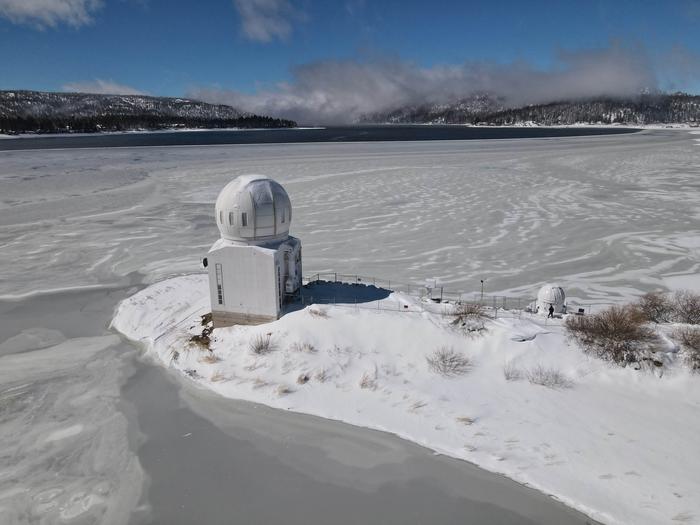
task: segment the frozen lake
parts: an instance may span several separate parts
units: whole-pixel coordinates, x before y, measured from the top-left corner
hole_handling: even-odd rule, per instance
[[[372,522],[377,516],[403,523],[419,522],[421,509],[430,509],[435,524],[471,514],[480,523],[585,523],[584,518],[531,491],[457,461],[433,457],[429,452],[383,434],[215,398],[181,383],[160,368],[138,361],[138,351],[105,330],[115,303],[144,284],[177,274],[198,271],[199,261],[218,234],[212,218],[213,201],[222,186],[240,173],[262,173],[281,181],[291,196],[295,211],[292,232],[303,241],[305,270],[362,273],[410,283],[438,276],[448,287],[470,293],[485,278],[488,292],[529,297],[543,281],[558,280],[579,301],[599,304],[626,300],[653,288],[700,287],[700,150],[689,132],[658,130],[626,135],[486,141],[292,144],[0,152],[0,240],[3,256],[0,272],[0,385],[2,454],[8,467],[0,475],[0,522],[25,523],[41,519],[73,523],[142,521],[187,522],[211,511],[210,523],[225,522],[240,508],[247,522],[327,522],[338,509],[337,522]],[[285,505],[273,506],[254,489],[267,490]]]

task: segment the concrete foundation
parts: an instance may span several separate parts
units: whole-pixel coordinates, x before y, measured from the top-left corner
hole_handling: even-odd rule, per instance
[[[212,319],[214,328],[220,328],[235,325],[259,325],[277,320],[277,317],[273,316],[257,315],[237,313],[217,311],[212,311]]]

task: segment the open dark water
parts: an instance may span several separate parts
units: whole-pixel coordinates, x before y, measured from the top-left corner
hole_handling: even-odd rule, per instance
[[[357,126],[297,129],[239,130],[184,131],[141,133],[31,136],[0,140],[0,150],[20,150],[43,149],[122,147],[243,144],[299,143],[320,142],[406,141],[546,138],[633,133],[640,130],[629,128],[594,128],[590,127],[556,128],[486,127],[393,125]]]

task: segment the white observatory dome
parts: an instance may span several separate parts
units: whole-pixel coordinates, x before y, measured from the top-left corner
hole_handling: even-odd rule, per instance
[[[216,222],[223,239],[254,244],[281,241],[288,238],[291,219],[291,203],[287,193],[279,183],[265,176],[257,175],[244,175],[236,178],[222,189],[215,203]]]
[[[566,297],[563,288],[559,286],[550,284],[543,285],[537,294],[537,306],[540,313],[547,313],[550,306],[553,306],[556,313],[561,313],[566,310],[564,308]]]

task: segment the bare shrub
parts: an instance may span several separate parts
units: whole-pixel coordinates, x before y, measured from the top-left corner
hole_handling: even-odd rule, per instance
[[[470,370],[472,366],[470,359],[466,356],[455,351],[450,347],[444,346],[435,350],[431,355],[426,358],[429,368],[434,372],[447,377],[452,377],[464,374]]]
[[[207,326],[213,323],[213,318],[212,313],[207,313],[203,315],[202,314],[200,324],[203,326]]]
[[[614,306],[597,314],[589,316],[568,316],[565,325],[570,335],[580,343],[589,351],[601,358],[623,365],[637,362],[651,350],[651,344],[656,341],[656,336],[653,331],[645,325],[646,319],[644,314],[639,308],[632,306]]]
[[[691,369],[700,372],[700,328],[687,326],[685,327],[680,327],[673,332],[673,337],[681,343],[686,353],[686,359]]]
[[[456,417],[455,420],[460,423],[466,425],[471,425],[475,423],[476,422],[476,418],[474,418],[466,416],[462,416],[460,417]]]
[[[504,376],[507,381],[517,381],[523,379],[523,372],[518,368],[510,361],[504,364],[503,368],[503,372]]]
[[[363,373],[359,383],[360,388],[364,389],[375,390],[378,386],[376,374],[376,370],[375,373],[371,373],[367,372]]]
[[[692,324],[700,324],[700,294],[694,293],[688,290],[683,291],[677,291],[673,296],[673,302],[674,320],[681,323]]]
[[[463,319],[467,318],[471,318],[484,319],[488,317],[484,306],[480,304],[476,303],[461,303],[457,305],[455,311],[455,315]]]
[[[657,291],[648,293],[641,297],[636,304],[639,309],[647,320],[656,323],[666,323],[672,321],[674,314],[673,304],[667,294]]]
[[[460,326],[466,330],[472,332],[480,331],[484,329],[484,322],[488,317],[484,306],[476,303],[461,303],[456,306],[454,313],[455,319],[452,324]]]
[[[258,355],[263,355],[275,351],[277,347],[276,343],[272,339],[271,334],[267,334],[265,335],[259,334],[252,339],[249,344],[249,347],[252,353]]]
[[[526,374],[529,382],[533,384],[539,385],[554,389],[563,388],[570,388],[573,384],[571,380],[563,374],[557,370],[552,368],[547,368],[540,365],[528,370]]]
[[[306,373],[303,373],[298,376],[297,381],[298,384],[305,384],[310,380],[310,376]]]
[[[700,350],[700,328],[687,326],[677,328],[673,333],[673,337],[677,340],[684,346],[687,348],[695,350]]]

